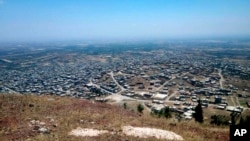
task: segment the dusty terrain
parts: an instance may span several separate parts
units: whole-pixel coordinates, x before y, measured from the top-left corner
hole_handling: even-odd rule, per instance
[[[201,125],[192,121],[185,121],[177,122],[172,119],[160,118],[152,116],[148,114],[140,114],[136,111],[113,105],[67,97],[45,96],[23,95],[0,95],[0,141],[15,140],[34,140],[38,141],[57,140],[63,141],[74,140],[74,141],[81,140],[86,140],[90,141],[99,140],[146,140],[150,141],[155,140],[164,140],[164,136],[174,135],[181,137],[185,140],[198,140],[225,141],[229,140],[229,127],[224,127],[212,126],[212,125],[205,123]],[[74,133],[76,129],[81,129],[81,133],[89,136],[78,136],[70,135],[71,132]],[[140,138],[141,134],[133,134],[138,130],[145,130],[141,133],[145,138]],[[156,131],[162,133],[165,135],[156,134]],[[97,132],[102,134],[96,134]]]

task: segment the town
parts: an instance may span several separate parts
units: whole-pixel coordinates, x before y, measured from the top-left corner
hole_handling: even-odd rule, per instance
[[[168,42],[164,43],[138,43],[124,44],[120,43],[100,44],[58,45],[54,47],[34,47],[30,45],[24,49],[22,48],[2,49],[0,57],[0,93],[14,93],[44,95],[57,95],[63,97],[68,96],[83,99],[88,99],[103,102],[108,102],[118,100],[117,104],[129,104],[130,101],[137,101],[142,103],[150,111],[159,111],[167,106],[174,112],[179,113],[177,118],[188,120],[192,119],[192,115],[198,100],[201,100],[202,107],[217,110],[240,113],[249,108],[250,104],[250,77],[249,46],[245,45],[227,42]]]

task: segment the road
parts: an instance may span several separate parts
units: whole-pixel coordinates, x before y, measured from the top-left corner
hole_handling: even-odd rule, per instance
[[[237,96],[235,97],[236,99],[236,104],[239,106],[241,106],[239,102],[239,100]]]
[[[113,99],[117,102],[115,103],[118,103],[122,101],[124,102],[124,100],[127,101],[136,101],[144,103],[147,102],[151,102],[151,100],[143,100],[132,98],[126,99],[126,97],[124,96],[120,97],[116,97],[126,90],[128,89],[126,89],[120,85],[114,77],[114,74],[112,70],[110,73],[108,73],[116,84],[121,90],[120,91],[116,93],[111,93],[115,95],[111,96],[108,97],[112,99]],[[174,95],[178,94],[178,92],[176,89],[172,94],[167,97],[164,101],[170,103],[168,102],[173,103],[174,103],[174,101],[170,101],[170,98],[176,96]],[[160,90],[167,84],[173,80],[176,79],[176,76],[174,76],[169,80],[167,81],[162,85],[153,92],[156,92]],[[181,77],[187,74],[189,72],[187,72],[181,75],[179,76]],[[118,73],[122,75],[124,74],[120,73]],[[93,84],[97,86],[99,85]],[[117,100],[118,99],[120,100]]]
[[[166,81],[163,85],[156,89],[154,92],[156,92],[160,90],[167,84],[171,81],[175,79],[177,77],[173,76],[170,80]],[[182,77],[188,73],[187,71],[186,73],[185,73],[179,76]]]
[[[118,87],[122,90],[115,94],[122,94],[120,93],[126,90],[126,89],[120,85],[114,77],[113,71],[112,70],[109,74]]]
[[[236,106],[236,104],[232,96],[230,96],[230,98],[233,104],[233,106]]]
[[[4,85],[4,86],[10,93],[19,94],[19,92],[17,92],[10,88]]]
[[[98,85],[96,84],[91,81],[90,80],[89,84],[96,87],[97,88],[102,90],[108,93],[113,94],[117,94],[106,90],[102,88]]]
[[[169,102],[170,98],[176,95],[178,92],[176,89],[172,94],[167,97],[165,101],[168,102]]]
[[[222,71],[223,70],[219,69],[219,73],[218,74],[220,77],[219,84],[220,82],[220,88],[223,88],[223,82],[225,81],[223,75],[222,76]]]
[[[221,90],[222,89],[225,87],[223,87],[223,83],[225,80],[222,74],[222,70],[220,68],[218,74],[220,76],[220,80],[219,81]],[[231,95],[230,98],[233,104],[233,106],[240,106],[240,104],[237,96],[235,97],[235,101],[234,99]]]
[[[177,77],[173,76],[170,80],[166,81],[165,83],[155,90],[153,91],[156,92],[160,90],[167,84],[171,81],[175,79]]]

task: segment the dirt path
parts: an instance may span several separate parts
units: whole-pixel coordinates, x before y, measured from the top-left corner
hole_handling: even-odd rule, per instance
[[[6,86],[3,86],[8,90],[10,91],[8,92],[15,94],[19,94],[19,93],[12,89]]]
[[[167,102],[171,99],[170,98],[175,96],[178,92],[176,89],[172,94],[167,97],[165,101]]]
[[[172,77],[171,79],[167,81],[158,88],[155,90],[153,91],[156,92],[160,90],[167,84],[171,81],[175,79],[177,77]]]
[[[233,104],[233,106],[236,106],[236,104],[232,96],[230,96],[230,98]]]
[[[115,94],[115,93],[108,91],[100,87],[99,85],[95,84],[90,80],[89,85],[91,85],[99,89],[103,90],[103,91],[111,94]]]
[[[127,89],[125,89],[125,88],[120,85],[114,77],[113,71],[112,70],[109,74],[118,87],[122,90],[117,93],[118,94],[119,94]]]
[[[220,87],[221,88],[223,88],[223,83],[225,80],[222,74],[222,70],[220,68],[218,74],[220,77],[220,81],[219,79]]]
[[[167,84],[176,78],[176,76],[174,76],[169,80],[167,81],[158,88],[155,90],[153,91],[156,92],[160,90]],[[178,77],[183,77],[185,75],[189,73],[187,72],[183,74]]]
[[[126,101],[135,101],[137,100],[126,96],[114,94],[112,95],[110,95],[105,98],[108,102],[108,103],[113,104],[111,103],[117,104],[121,104]]]
[[[241,106],[239,102],[239,100],[237,96],[235,98],[237,106]]]

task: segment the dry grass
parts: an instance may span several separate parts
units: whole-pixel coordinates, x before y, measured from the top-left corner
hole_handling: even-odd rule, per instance
[[[187,121],[176,122],[171,119],[159,118],[153,117],[148,114],[141,115],[136,112],[131,112],[130,110],[126,110],[118,106],[114,106],[102,103],[98,103],[89,101],[66,97],[46,96],[20,95],[0,95],[0,141],[11,140],[17,140],[56,141],[56,140],[61,141],[93,140],[135,140],[158,140],[154,138],[141,139],[141,138],[127,136],[122,133],[121,127],[129,125],[139,127],[150,127],[172,131],[182,136],[186,140],[194,140],[201,141],[205,140],[218,141],[229,140],[229,127],[220,127],[212,126],[206,123],[201,125],[192,121],[186,122]],[[90,128],[102,130],[107,130],[112,132],[115,134],[104,134],[97,137],[77,137],[68,135],[69,132],[77,127],[86,128]],[[41,134],[33,130],[33,127],[28,126],[31,120],[38,120],[46,123],[46,127],[50,129],[50,134]],[[53,120],[53,124],[58,125],[53,127],[50,121]]]

